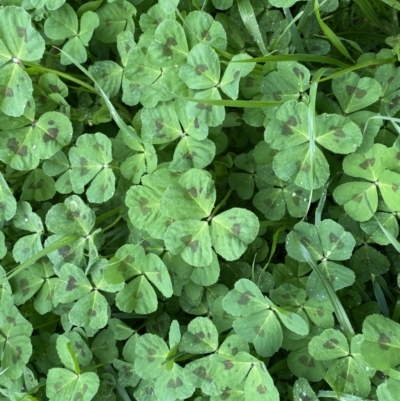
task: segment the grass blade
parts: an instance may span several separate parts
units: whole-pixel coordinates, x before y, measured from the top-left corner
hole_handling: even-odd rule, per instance
[[[93,76],[90,73],[90,72],[79,63],[71,56],[63,50],[56,48],[61,52],[78,68],[89,78],[94,82],[96,88],[100,95],[103,99],[107,106],[113,119],[121,131],[128,136],[133,137],[137,142],[144,143],[141,139],[136,133],[133,127],[128,126],[123,120],[120,116],[107,96]]]
[[[241,60],[237,62],[267,62],[290,61],[295,61],[300,62],[300,61],[321,63],[324,64],[330,64],[335,65],[342,68],[347,68],[351,66],[334,58],[319,55],[303,54],[287,54],[285,55],[271,55],[260,57],[248,59]]]
[[[294,241],[301,252],[303,257],[316,273],[319,278],[323,284],[324,288],[327,293],[330,300],[332,304],[338,321],[345,335],[349,338],[353,337],[355,333],[350,321],[334,289],[331,284],[324,275],[319,268],[319,267],[312,257],[308,250],[300,241],[297,235],[293,236]]]
[[[265,55],[269,52],[266,47],[257,22],[253,8],[251,4],[250,0],[238,0],[237,2],[240,14],[244,24],[251,35],[259,47],[262,54]]]
[[[333,46],[348,59],[352,61],[354,64],[354,61],[343,44],[333,31],[325,24],[320,15],[319,8],[318,0],[314,0],[314,10],[316,17],[321,29],[324,33]]]
[[[397,62],[397,58],[382,58],[384,59],[379,59],[369,60],[352,66],[341,70],[335,73],[323,78],[318,81],[321,82],[327,81],[347,73],[351,71],[353,71],[375,65],[379,65],[395,63]]]

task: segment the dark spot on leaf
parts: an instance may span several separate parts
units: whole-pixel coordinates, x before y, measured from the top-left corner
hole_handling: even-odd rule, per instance
[[[232,361],[228,360],[224,360],[226,361],[223,361],[224,368],[225,370],[229,370],[233,368],[234,364],[233,365]]]
[[[235,71],[233,75],[233,77],[235,80],[239,78],[240,76],[240,71]]]
[[[341,376],[345,381],[350,383],[354,383],[354,377],[350,374],[346,374],[344,371],[341,375]]]
[[[22,27],[17,27],[17,34],[20,38],[24,38],[24,42],[27,43],[28,41],[26,29]]]
[[[327,341],[323,344],[323,348],[328,349],[334,349],[339,344],[339,340],[335,339],[337,338],[333,338]]]
[[[58,86],[53,84],[49,84],[48,87],[55,93],[61,93],[61,91],[58,87]]]
[[[238,301],[238,304],[242,305],[246,305],[250,300],[250,297],[254,297],[254,295],[248,290],[241,295],[241,296]]]
[[[27,188],[32,189],[34,190],[43,188],[43,184],[44,185],[42,180],[41,180],[37,182],[34,182],[30,183],[29,187]]]
[[[359,99],[364,98],[367,93],[365,90],[357,88],[353,86],[349,85],[346,86],[346,91],[349,96],[351,96],[354,94],[355,97]]]
[[[310,245],[310,242],[308,238],[306,237],[302,237],[300,240],[300,241],[303,245],[307,247],[308,246]]]
[[[318,308],[316,312],[317,312],[318,316],[323,317],[324,315],[324,310],[322,308]]]
[[[204,64],[198,64],[195,68],[196,74],[199,76],[203,74],[207,69],[208,71],[208,67]]]
[[[197,116],[194,120],[194,125],[195,129],[199,129],[200,125]]]
[[[137,291],[136,298],[137,300],[143,298],[143,293],[139,291],[138,293]]]
[[[261,383],[257,386],[257,392],[260,394],[265,394],[266,392],[267,391],[265,386]]]
[[[389,84],[394,80],[394,76],[392,76],[388,78],[387,83]]]
[[[241,225],[239,223],[235,223],[232,227],[230,231],[231,231],[231,233],[235,236],[239,236],[241,232]]]
[[[245,87],[250,88],[254,86],[254,80],[255,82],[254,78],[250,77],[247,77],[245,83]]]
[[[6,318],[7,322],[13,325],[14,327],[16,324],[16,320],[15,318],[11,316],[7,316]]]
[[[331,243],[336,243],[336,248],[338,249],[342,249],[344,247],[344,243],[340,240],[341,239],[334,234],[335,233],[330,233],[329,235],[329,239]]]
[[[199,332],[194,334],[195,337],[194,341],[198,343],[205,338],[205,333],[203,332]]]
[[[229,398],[231,394],[230,395],[231,388],[227,387],[226,387],[220,396],[221,399],[223,400],[227,400]]]
[[[157,132],[161,131],[164,127],[163,121],[164,120],[160,119],[155,121],[156,129]]]
[[[146,198],[142,197],[140,199],[140,205],[141,213],[144,215],[146,215],[152,210],[146,206],[149,202],[150,201]]]
[[[196,198],[198,196],[197,189],[193,187],[188,190],[187,191],[190,196]]]
[[[392,190],[393,192],[397,192],[399,188],[399,186],[395,184],[392,185]]]
[[[29,282],[28,280],[24,278],[19,281],[21,291],[24,296],[26,296],[29,292]]]
[[[86,158],[82,157],[80,159],[80,175],[82,176],[86,175],[89,171],[88,167],[87,169],[88,163],[88,162]]]
[[[210,112],[212,111],[212,105],[208,105],[203,103],[198,103],[196,106],[196,108],[203,110],[207,110],[205,111]]]
[[[20,144],[16,138],[9,138],[7,142],[7,146],[13,153],[23,157],[27,156],[28,150],[26,145],[24,145],[20,147]]]
[[[287,293],[286,294],[282,294],[282,298],[286,299],[290,299],[291,298],[291,294]]]
[[[99,151],[102,150],[100,151],[104,151],[104,147],[101,143],[97,142],[93,145],[93,148]]]
[[[273,93],[273,96],[274,100],[279,101],[283,100],[282,99],[282,91],[277,91]]]
[[[255,326],[254,327],[254,331],[258,336],[263,337],[265,336],[265,332],[263,328],[262,330],[262,327],[258,325],[257,325]]]
[[[289,118],[284,124],[282,130],[282,135],[287,136],[289,136],[293,134],[291,127],[297,126],[297,121],[295,117],[295,116],[291,115]]]
[[[46,132],[43,137],[43,140],[46,144],[48,142],[56,139],[58,135],[59,131],[59,129],[55,128],[50,128],[47,130],[47,134]]]
[[[293,203],[297,206],[299,206],[301,201],[301,196],[303,195],[303,191],[301,190],[294,190],[292,194],[292,199]]]
[[[398,105],[399,99],[400,101],[400,96],[398,95],[396,95],[396,96],[392,98],[390,103],[388,107],[389,109],[390,110],[391,110]]]
[[[390,347],[386,344],[390,344],[391,343],[391,339],[384,333],[381,333],[378,340],[379,344],[379,347],[383,350],[389,350]]]
[[[231,352],[233,356],[237,354],[239,351],[237,347],[233,347],[235,348],[232,348]]]
[[[58,254],[63,257],[63,259],[67,262],[73,261],[75,256],[74,252],[71,252],[71,249],[69,245],[65,245],[57,250]]]
[[[299,357],[298,360],[301,364],[307,367],[315,367],[315,363],[313,359],[311,358],[309,358],[305,355],[303,355]]]
[[[14,92],[12,88],[10,87],[8,88],[7,89],[5,95],[7,97],[14,97]]]
[[[57,392],[61,392],[59,391],[63,388],[63,384],[60,382],[56,382],[58,383],[55,383],[54,387],[56,391]]]
[[[107,18],[106,17],[105,22],[106,27],[110,27],[112,25],[111,18]]]
[[[147,351],[147,359],[149,363],[154,362],[155,360],[155,358],[153,357],[156,353],[156,350],[151,348],[148,348]]]
[[[174,380],[175,379],[170,379],[167,385],[168,388],[177,388],[183,386],[183,382],[179,377]]]
[[[205,367],[203,366],[198,366],[193,372],[195,375],[203,379],[205,379],[207,376],[207,371]]]
[[[96,310],[89,310],[88,312],[88,316],[93,317],[95,317],[97,314]]]
[[[211,40],[211,36],[208,30],[204,30],[201,35],[202,35],[203,39],[207,40],[205,41],[209,41]]]
[[[374,158],[369,158],[371,159],[367,159],[363,162],[358,165],[363,169],[366,170],[371,166],[371,167],[375,165],[376,159]]]
[[[299,68],[295,67],[293,69],[294,74],[298,77],[302,79],[304,79],[304,74]]]
[[[360,194],[358,195],[354,195],[352,199],[354,201],[358,203],[361,203],[362,202],[363,196],[364,195]]]
[[[71,291],[76,288],[76,284],[77,280],[72,276],[69,276],[69,277],[65,290],[67,291]]]
[[[14,364],[17,364],[20,359],[21,359],[22,353],[22,348],[20,346],[16,346],[15,348],[15,352],[12,356],[12,360]]]
[[[333,135],[337,137],[344,137],[346,136],[342,128],[340,127],[339,127],[332,126],[328,128],[330,129],[328,130],[333,131]]]
[[[163,51],[164,56],[169,57],[171,57],[173,54],[173,50],[170,48],[173,46],[177,46],[178,42],[173,37],[169,37],[163,47]]]
[[[188,152],[183,155],[183,158],[187,160],[193,160],[193,158],[198,154],[194,151],[190,152]]]

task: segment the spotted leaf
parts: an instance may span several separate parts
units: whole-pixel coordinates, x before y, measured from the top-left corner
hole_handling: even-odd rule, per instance
[[[376,102],[381,95],[382,91],[381,85],[375,79],[367,77],[360,78],[355,72],[348,72],[337,77],[332,80],[332,90],[344,112],[349,113],[362,109]]]

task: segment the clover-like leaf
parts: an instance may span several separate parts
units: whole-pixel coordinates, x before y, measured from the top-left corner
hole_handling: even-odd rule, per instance
[[[16,117],[22,115],[26,104],[33,93],[32,82],[29,76],[20,66],[20,61],[25,61],[29,62],[39,60],[42,56],[45,50],[45,43],[43,38],[35,29],[32,24],[30,15],[22,7],[8,6],[0,10],[0,47],[2,55],[0,59],[0,110],[10,116]]]
[[[333,195],[335,200],[338,204],[343,206],[346,213],[355,220],[361,222],[369,220],[377,209],[378,205],[378,197],[375,183],[363,182],[349,182],[339,186],[334,190]]]
[[[258,218],[252,212],[245,209],[237,208],[233,208],[219,214],[212,219],[211,226],[211,238],[216,252],[227,260],[236,260],[246,251],[247,247],[256,237],[258,232],[259,226]]]
[[[218,54],[207,44],[203,43],[199,43],[192,48],[188,54],[187,59],[187,64],[185,64],[180,68],[179,77],[192,89],[201,90],[208,89],[215,86],[218,82],[220,77],[220,66]]]
[[[118,35],[126,30],[130,31],[134,29],[133,16],[136,15],[136,8],[131,3],[124,1],[119,1],[115,2],[107,2],[103,4],[96,10],[99,20],[99,25],[94,33],[94,37],[104,43],[112,43],[116,41]]]
[[[347,340],[345,336],[339,331],[332,329],[327,329],[318,336],[313,337],[308,346],[309,351],[313,358],[317,360],[325,361],[340,358],[349,355],[349,348]]]
[[[200,219],[209,216],[214,205],[216,197],[216,193],[214,183],[210,176],[207,172],[197,169],[190,169],[179,178],[178,184],[172,184],[168,186],[163,196],[161,207],[164,213],[175,219],[184,219],[188,218],[195,219]]]
[[[264,77],[261,86],[261,91],[263,94],[263,100],[283,102],[292,99],[296,99],[299,97],[300,93],[305,91],[309,88],[310,74],[309,70],[302,65],[296,62],[277,62],[277,71],[272,71]]]
[[[29,126],[24,126],[2,132],[0,143],[1,148],[0,155],[1,160],[17,170],[30,170],[37,167],[41,159],[48,159],[58,152],[61,148],[69,143],[72,137],[72,125],[68,118],[62,114],[54,111],[45,113],[36,121],[34,115],[28,117]]]
[[[71,399],[75,398],[84,401],[91,401],[99,389],[100,382],[98,375],[92,372],[86,372],[78,375],[66,369],[60,368],[51,368],[48,373],[46,384],[46,396],[52,401],[58,401],[64,399]]]
[[[24,261],[43,249],[41,241],[41,236],[44,229],[42,221],[36,213],[32,212],[32,209],[29,203],[23,201],[18,203],[16,214],[14,217],[14,223],[15,227],[32,232],[34,234],[27,235],[22,237],[17,240],[13,248],[13,257],[18,262]]]
[[[0,171],[0,221],[10,220],[14,216],[16,212],[17,207],[17,203],[9,188],[9,187],[3,176]]]
[[[175,255],[180,254],[185,261],[190,264],[197,267],[201,267],[209,265],[212,261],[211,239],[207,222],[187,219],[187,220],[176,221],[169,226],[165,234],[165,242],[168,249]]]
[[[386,370],[398,365],[400,360],[400,325],[396,322],[380,315],[371,315],[366,317],[363,323],[363,327],[364,341],[361,345],[361,353],[366,362],[373,368],[381,370]]]
[[[32,325],[20,314],[19,310],[15,307],[10,294],[2,296],[0,307],[0,341],[1,369],[2,375],[11,379],[16,379],[21,377],[22,373],[32,354],[32,346],[30,338],[32,331]]]
[[[348,72],[337,77],[332,80],[332,90],[338,100],[340,105],[345,113],[351,113],[355,111],[360,110],[376,102],[381,95],[382,89],[379,83],[375,79],[367,77],[360,78],[355,72]]]
[[[76,142],[76,147],[71,148],[69,152],[69,158],[71,163],[72,169],[71,175],[73,187],[80,188],[92,181],[87,191],[87,195],[90,202],[101,203],[106,201],[111,198],[115,190],[115,176],[110,168],[109,164],[112,160],[111,147],[111,143],[110,139],[100,132],[95,134],[85,134],[80,136]]]
[[[153,65],[161,67],[171,67],[178,63],[178,65],[187,58],[188,48],[186,37],[183,28],[177,21],[171,20],[164,20],[158,27],[155,32],[153,40],[148,49],[147,53],[150,61]]]
[[[214,48],[225,50],[227,45],[227,35],[222,25],[219,21],[215,21],[210,14],[203,11],[197,11],[197,10],[189,13],[185,19],[184,30],[189,43],[190,48],[192,48],[199,43],[205,43]]]
[[[181,340],[179,344],[179,349],[186,352],[194,353],[199,354],[203,354],[212,352],[216,350],[218,346],[218,334],[217,330],[212,322],[208,318],[198,317],[189,323],[187,331],[183,335]]]

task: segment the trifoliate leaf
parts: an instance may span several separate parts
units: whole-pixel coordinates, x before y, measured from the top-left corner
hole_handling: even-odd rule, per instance
[[[318,336],[313,337],[308,346],[308,350],[314,359],[324,361],[340,358],[349,355],[349,348],[347,340],[345,336],[339,331],[332,329],[327,329]]]
[[[56,285],[55,297],[58,302],[65,303],[71,302],[81,298],[92,290],[92,286],[82,270],[73,264],[68,263],[63,265],[59,271],[58,274],[59,279]]]
[[[364,341],[361,345],[361,355],[370,366],[376,369],[385,370],[395,367],[400,363],[400,353],[399,349],[400,341],[400,325],[397,323],[381,315],[371,315],[366,317],[363,323],[363,327]]]
[[[199,43],[191,49],[187,57],[187,64],[185,64],[180,68],[179,77],[192,89],[201,90],[208,89],[215,86],[218,83],[220,75],[220,66],[218,54],[207,44],[203,43]]]
[[[343,205],[344,209],[350,217],[357,221],[363,222],[369,220],[373,215],[377,209],[378,203],[378,199],[376,186],[374,183],[364,182],[351,182],[340,185],[336,188],[333,193],[334,200],[340,205]]]
[[[87,327],[96,330],[100,329],[106,326],[110,315],[109,305],[105,297],[98,291],[92,291],[77,301],[68,314],[69,319],[72,324],[79,327]]]
[[[214,183],[209,174],[203,170],[195,169],[190,169],[179,178],[179,184],[172,184],[168,186],[162,198],[161,207],[163,213],[175,219],[200,219],[209,216],[215,203],[216,193]]]
[[[208,318],[198,317],[189,323],[187,331],[183,335],[181,340],[179,344],[179,349],[188,353],[203,354],[213,352],[217,349],[218,345],[218,334],[217,330],[212,322]]]
[[[181,255],[186,262],[197,267],[201,267],[209,265],[212,261],[211,239],[207,222],[188,219],[174,222],[168,228],[165,234],[165,243],[168,249],[175,255]]]
[[[0,221],[2,222],[6,220],[9,220],[15,215],[17,207],[17,203],[9,188],[7,183],[4,178],[0,171]]]
[[[220,22],[214,20],[210,14],[203,11],[191,11],[185,19],[184,30],[189,43],[190,48],[192,48],[199,43],[205,43],[214,48],[225,50],[227,45],[227,35],[223,27]]]
[[[154,65],[162,67],[171,67],[178,63],[178,65],[187,58],[188,51],[188,47],[184,31],[181,25],[177,21],[171,20],[165,20],[159,25],[154,34],[154,38],[147,51],[150,62]]]
[[[211,226],[211,236],[214,248],[219,255],[230,261],[238,259],[246,250],[248,245],[254,240],[258,233],[259,227],[258,219],[252,212],[245,209],[233,208],[225,212],[219,214],[212,219]]]
[[[66,369],[60,368],[51,368],[48,373],[46,384],[46,395],[50,401],[59,401],[67,399],[73,399],[74,397],[83,401],[91,401],[96,394],[100,384],[99,378],[97,374],[92,372],[86,372],[78,375]]]
[[[366,77],[361,78],[354,72],[348,72],[337,77],[332,80],[332,90],[344,112],[347,114],[364,108],[376,102],[381,95],[382,89],[379,83],[372,78]]]

